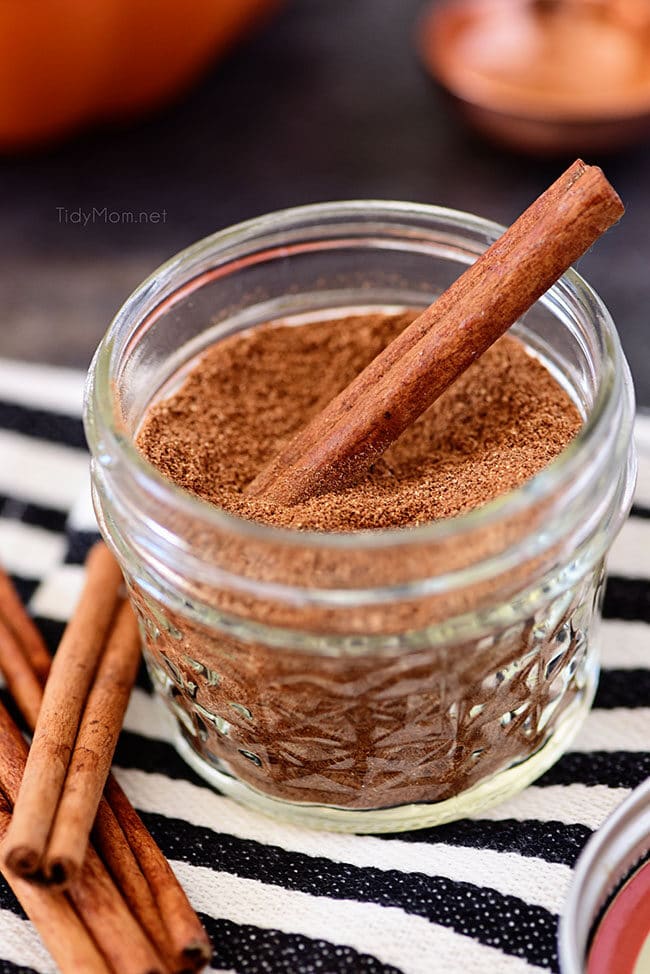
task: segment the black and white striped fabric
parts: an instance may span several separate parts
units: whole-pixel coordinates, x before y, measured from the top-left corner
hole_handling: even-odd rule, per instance
[[[636,506],[612,553],[605,603],[603,671],[595,706],[573,748],[550,772],[519,796],[474,818],[434,829],[377,838],[318,833],[276,823],[244,809],[207,787],[177,756],[170,743],[170,728],[143,675],[133,695],[116,756],[116,774],[179,875],[215,944],[212,970],[257,974],[473,974],[498,972],[517,974],[557,970],[556,927],[576,858],[592,832],[632,789],[650,775],[650,419],[637,420],[640,475]],[[55,647],[81,587],[83,559],[95,532],[88,487],[88,462],[80,418],[83,377],[79,372],[0,361],[0,558],[14,578],[51,647]],[[6,885],[0,886],[0,972],[54,972],[54,965]]]

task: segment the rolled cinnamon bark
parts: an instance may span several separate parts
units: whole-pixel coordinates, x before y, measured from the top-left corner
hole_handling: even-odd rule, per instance
[[[212,956],[209,940],[172,870],[160,868],[159,859],[166,861],[137,814],[129,814],[130,802],[120,787],[109,774],[109,788],[120,814],[121,822],[104,796],[100,801],[93,831],[94,843],[115,883],[168,970],[179,973],[203,968]],[[0,670],[4,675],[11,693],[31,730],[35,725],[43,693],[26,653],[21,652],[15,637],[3,642],[0,628]],[[0,787],[7,780],[13,798],[17,795],[22,771],[27,755],[27,745],[6,710],[0,706]],[[154,882],[162,878],[176,888],[175,892],[156,896],[166,908],[174,914],[163,919],[149,883],[149,876]],[[131,846],[142,849],[149,873],[145,876]],[[172,949],[168,926],[174,927],[175,945]],[[137,841],[140,833],[145,833],[149,841]],[[46,647],[42,644],[43,653],[50,659]],[[186,916],[188,909],[193,917]],[[159,865],[153,869],[151,863]]]
[[[50,669],[51,660],[37,627],[26,610],[7,573],[0,566],[0,614],[8,625],[18,643],[23,649],[40,683],[44,685]]]
[[[405,328],[383,351],[302,430],[297,433],[274,459],[264,467],[248,487],[247,492],[254,496],[263,496],[285,467],[299,460],[309,442],[325,435],[396,363],[407,352],[425,335],[429,325],[421,315],[409,327]],[[583,175],[586,167],[582,160],[576,160],[542,195],[535,200],[510,229],[512,241],[521,239],[567,191],[575,181]],[[438,315],[453,311],[453,296],[448,289],[435,300]]]
[[[16,702],[29,727],[33,730],[39,712],[43,694],[43,686],[20,644],[15,634],[15,630],[9,627],[4,616],[0,613],[0,670],[4,677],[11,695]]]
[[[85,858],[83,868],[79,876],[69,887],[68,894],[110,966],[118,974],[167,974],[167,968],[131,912],[95,850],[90,847]]]
[[[99,805],[92,835],[93,843],[119,890],[132,912],[165,964],[166,969],[176,974],[178,970],[166,929],[147,880],[139,866],[120,824],[106,798],[102,797]]]
[[[247,488],[247,492],[277,505],[292,505],[317,494],[341,489],[361,476],[395,439],[410,425],[571,266],[625,212],[622,203],[600,169],[577,161],[468,269],[280,452]]]
[[[100,859],[91,847],[84,861],[83,869],[78,879],[70,886],[69,895],[85,925],[114,974],[165,974],[166,969],[155,949],[131,913]],[[28,746],[6,709],[0,703],[0,787],[11,805],[15,805],[28,755]],[[3,870],[16,875],[14,871],[3,865]],[[7,823],[7,834],[11,828],[11,823]]]
[[[182,887],[178,882],[167,860],[142,822],[115,778],[111,777],[106,786],[106,796],[129,841],[141,868],[148,881],[168,933],[173,955],[180,970],[201,970],[211,959],[211,948],[208,936]]]
[[[119,567],[103,543],[97,543],[88,556],[86,581],[76,610],[65,631],[48,677],[23,780],[5,846],[5,856],[10,869],[24,877],[34,875],[40,868],[69,763],[81,716],[115,608],[122,579]]]
[[[149,938],[168,967],[173,970],[171,953],[167,934],[147,881],[143,874],[120,825],[104,797],[100,799],[93,834],[94,843],[121,893]],[[0,619],[0,670],[4,675],[9,691],[30,728],[34,729],[43,691],[25,656],[21,653],[13,635]],[[0,711],[0,728],[2,725],[2,715]],[[7,869],[7,875],[14,875]]]
[[[0,862],[0,871],[27,915],[34,925],[45,945],[62,974],[112,974],[110,968],[65,894],[35,885],[17,877]],[[7,805],[0,799],[0,843],[5,841],[11,818]]]
[[[4,705],[0,702],[0,789],[13,808],[19,791],[28,752],[28,745]]]
[[[119,608],[86,702],[43,861],[45,878],[62,887],[79,874],[99,804],[109,771],[140,660],[140,639],[136,618],[129,602],[125,600]]]

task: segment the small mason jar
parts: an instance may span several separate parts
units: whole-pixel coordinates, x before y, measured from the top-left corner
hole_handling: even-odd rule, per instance
[[[195,770],[223,792],[262,811],[316,827],[364,832],[391,831],[433,825],[469,814],[520,789],[541,774],[565,750],[591,704],[598,672],[598,625],[604,558],[630,507],[635,471],[632,384],[614,326],[599,297],[571,270],[514,326],[513,332],[569,392],[584,418],[584,428],[559,458],[518,489],[462,516],[413,528],[343,533],[296,532],[240,519],[187,493],[163,477],[136,449],[135,438],[150,405],[178,387],[204,349],[234,333],[277,319],[299,325],[322,316],[425,307],[499,236],[503,228],[467,214],[409,203],[365,201],[314,205],[264,216],[211,236],[169,261],[140,286],[121,308],[95,355],[87,385],[85,421],[91,451],[94,501],[101,532],[120,562],[141,626],[145,657],[153,682],[175,719],[179,751]]]

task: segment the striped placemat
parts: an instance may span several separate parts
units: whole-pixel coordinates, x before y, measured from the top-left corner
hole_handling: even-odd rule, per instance
[[[473,974],[477,972],[527,974],[540,969],[557,971],[556,927],[575,860],[590,834],[629,792],[650,774],[650,419],[639,419],[640,477],[635,508],[612,552],[605,600],[603,671],[594,709],[574,747],[550,772],[519,796],[476,817],[439,828],[381,837],[335,835],[281,825],[244,809],[207,787],[175,754],[167,721],[142,673],[130,704],[116,757],[117,775],[169,859],[205,923],[214,944],[213,970],[258,974]],[[0,557],[13,576],[50,645],[54,649],[80,589],[83,558],[96,534],[88,486],[88,463],[80,417],[83,376],[78,372],[0,360]],[[56,969],[8,888],[0,885],[0,972],[51,972]]]

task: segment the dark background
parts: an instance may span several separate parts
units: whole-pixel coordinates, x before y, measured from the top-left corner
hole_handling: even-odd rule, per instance
[[[227,225],[273,209],[315,201],[358,197],[393,198],[439,203],[508,223],[559,173],[566,160],[539,162],[492,149],[468,133],[421,69],[415,51],[416,22],[426,4],[416,0],[293,0],[268,27],[220,63],[187,97],[148,120],[126,128],[88,132],[57,148],[0,161],[0,355],[85,367],[112,314],[134,286],[161,261],[198,238]],[[650,249],[648,245],[650,150],[649,146],[600,161],[629,208],[626,217],[581,263],[580,269],[606,300],[618,325],[634,373],[639,402],[650,407],[647,315],[650,304]],[[110,225],[100,218],[86,227],[61,220],[61,210],[167,211],[164,224]]]

